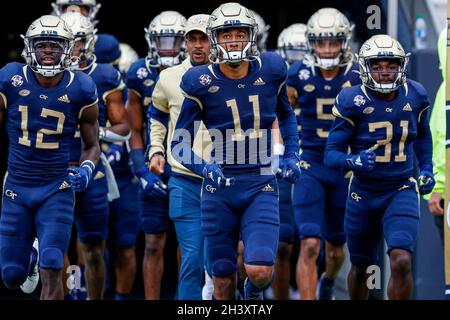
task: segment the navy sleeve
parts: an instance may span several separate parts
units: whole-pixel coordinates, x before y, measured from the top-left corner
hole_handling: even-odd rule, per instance
[[[137,71],[137,63],[139,63],[139,59],[131,66],[127,73],[126,78],[126,87],[135,91],[141,95],[141,82],[136,73]]]
[[[299,86],[298,69],[300,62],[297,62],[290,66],[290,67],[288,71],[287,84],[287,86],[289,86],[297,89]]]
[[[420,168],[426,164],[432,165],[432,151],[433,147],[432,142],[432,136],[429,125],[429,119],[431,111],[430,104],[427,92],[423,85],[418,82],[411,80],[407,81],[411,87],[417,92],[417,99],[420,100],[420,108],[418,108],[418,130],[417,137],[413,144],[414,149],[418,162]]]
[[[420,168],[426,164],[432,165],[432,155],[433,151],[432,136],[429,124],[430,107],[428,106],[423,109],[419,115],[418,124],[418,133],[416,141],[414,141],[414,151],[416,155],[418,162]]]
[[[285,156],[288,158],[292,158],[296,155],[294,154],[299,151],[299,146],[298,144],[299,138],[298,134],[296,117],[292,107],[289,103],[287,92],[286,85],[287,84],[283,83],[280,88],[278,93],[276,114],[279,122],[279,126],[285,148]]]
[[[81,95],[82,99],[81,108],[85,107],[93,104],[97,102],[98,102],[98,97],[97,88],[95,83],[93,79],[89,76],[85,74],[80,72],[79,74],[80,76],[80,81],[83,94]]]
[[[354,133],[354,127],[353,116],[350,109],[345,107],[345,88],[336,98],[333,108],[333,115],[336,117],[332,125],[327,141],[324,157],[324,165],[337,169],[349,169],[347,165],[347,159],[351,156],[347,152]]]
[[[111,66],[110,70],[108,70],[108,73],[107,82],[110,89],[115,89],[121,86],[123,82],[122,79],[122,75],[121,77],[120,71],[116,70],[115,68]]]
[[[353,127],[347,120],[337,117],[336,117],[331,128],[327,141],[324,156],[324,164],[329,167],[337,169],[347,169],[347,159],[350,157],[347,153],[348,147],[351,141],[353,134]]]

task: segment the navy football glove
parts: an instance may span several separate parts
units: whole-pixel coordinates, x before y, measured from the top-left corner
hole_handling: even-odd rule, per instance
[[[80,192],[84,190],[88,185],[92,177],[92,174],[95,169],[93,162],[89,160],[87,160],[82,163],[80,167],[70,167],[67,169],[69,174],[68,178],[71,188],[76,192]]]
[[[347,159],[347,164],[350,169],[356,171],[365,171],[372,170],[374,166],[375,162],[376,155],[372,148],[370,149],[361,151],[358,155],[354,155]]]
[[[159,198],[163,198],[167,196],[167,185],[163,183],[161,179],[156,175],[149,171],[148,167],[143,167],[137,171],[136,175],[139,179],[141,187],[145,195],[152,197]]]
[[[432,191],[434,187],[436,182],[434,177],[432,165],[428,164],[426,164],[422,166],[420,171],[420,175],[418,179],[419,185],[419,193],[422,195],[428,194]]]
[[[123,146],[113,143],[109,145],[109,149],[107,150],[105,154],[106,158],[111,165],[113,165],[121,160],[121,158],[124,152],[125,151]]]
[[[295,183],[299,176],[301,172],[299,165],[300,158],[298,154],[296,153],[295,153],[294,157],[287,158],[285,157],[281,157],[280,159],[281,177],[287,181],[291,183]]]
[[[211,181],[215,187],[219,188],[224,187],[228,187],[234,184],[235,180],[235,178],[234,177],[228,178],[225,177],[219,165],[218,165],[214,163],[207,163],[204,167],[202,172],[205,179],[207,179]]]

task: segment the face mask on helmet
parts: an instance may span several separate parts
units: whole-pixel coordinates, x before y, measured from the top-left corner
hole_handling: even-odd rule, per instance
[[[344,36],[315,37],[309,36],[308,39],[308,44],[312,53],[313,53],[316,62],[316,66],[323,69],[329,70],[341,65],[344,56],[347,49],[347,41]]]
[[[95,38],[93,35],[89,37],[84,36],[75,38],[73,51],[72,62],[70,68],[73,70],[83,70],[87,69],[93,65],[96,61],[96,57],[93,51],[94,46],[95,42]]]
[[[150,53],[147,58],[151,67],[168,67],[176,65],[180,63],[184,59],[185,45],[184,35],[175,35],[172,33],[168,34],[151,35],[149,38],[149,43]]]
[[[209,35],[211,41],[212,53],[212,57],[216,58],[215,62],[224,63],[238,63],[245,60],[253,60],[258,54],[256,43],[256,37],[257,35],[254,28],[248,27],[230,27],[228,28],[218,28],[210,32]]]
[[[24,38],[25,46],[23,56],[32,69],[34,71],[46,77],[52,77],[61,72],[68,67],[68,63],[72,48],[72,44],[68,41],[60,38],[44,37],[37,37],[30,39]]]
[[[371,89],[383,93],[389,93],[397,89],[406,82],[405,59],[400,57],[384,57],[382,58],[374,58],[366,59],[365,66],[362,76],[364,84]]]

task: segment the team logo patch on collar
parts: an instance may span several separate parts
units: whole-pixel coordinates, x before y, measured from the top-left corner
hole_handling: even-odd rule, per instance
[[[355,105],[359,107],[360,106],[365,104],[366,103],[366,99],[361,95],[356,95],[353,100]]]
[[[143,83],[145,87],[146,86],[149,87],[153,85],[154,84],[154,80],[150,79],[146,79]]]
[[[308,84],[304,86],[303,89],[306,92],[311,92],[315,90],[315,86],[312,84]]]
[[[218,86],[211,86],[208,90],[209,93],[215,93],[219,91],[220,87]]]
[[[148,75],[148,70],[146,68],[142,67],[137,70],[136,74],[139,79],[143,79],[147,77]]]
[[[199,78],[200,83],[205,86],[209,85],[212,81],[211,77],[207,74],[202,74]]]
[[[24,97],[29,95],[30,93],[30,91],[26,89],[23,89],[19,91],[19,95]]]
[[[369,114],[373,113],[374,109],[373,107],[367,107],[363,110],[363,114]]]
[[[310,71],[306,69],[302,69],[298,72],[298,76],[300,80],[306,80],[310,78]]]
[[[22,76],[18,75],[14,75],[11,79],[11,82],[14,87],[17,87],[22,86],[23,82],[23,80]]]

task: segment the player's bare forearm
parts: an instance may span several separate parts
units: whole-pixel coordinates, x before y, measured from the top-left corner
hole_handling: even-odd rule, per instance
[[[127,119],[125,106],[123,100],[122,95],[122,91],[117,91],[112,93],[106,98],[107,102],[107,113],[108,119],[111,125],[108,129],[120,135],[124,135],[125,136],[129,134],[130,130]]]
[[[144,142],[142,136],[143,121],[142,110],[142,106],[140,102],[139,97],[133,92],[129,90],[128,96],[127,109],[126,107],[127,116],[131,132],[131,136],[129,141],[131,149],[144,149]]]
[[[79,163],[83,163],[83,161],[88,160],[92,161],[96,166],[99,159],[100,153],[100,149],[98,137],[99,133],[98,118],[98,107],[96,106],[86,108],[83,112],[80,119],[80,132],[83,144],[83,149],[80,158]]]
[[[298,98],[298,94],[296,89],[292,87],[288,86],[287,87],[287,93],[290,105],[293,107],[295,107],[297,103]]]
[[[272,125],[272,141],[274,145],[277,144],[283,144],[283,140],[280,132],[278,119],[276,118]]]
[[[432,135],[430,130],[429,123],[427,117],[424,117],[420,123],[419,121],[418,128],[418,135],[416,140],[414,143],[414,149],[418,162],[419,166],[426,164],[432,164],[433,145],[432,144]]]
[[[284,84],[279,93],[277,98],[276,115],[279,125],[280,132],[285,146],[285,156],[290,157],[294,155],[299,150],[298,141],[299,139],[298,134],[296,117],[292,107],[289,102],[287,92],[286,85]]]

